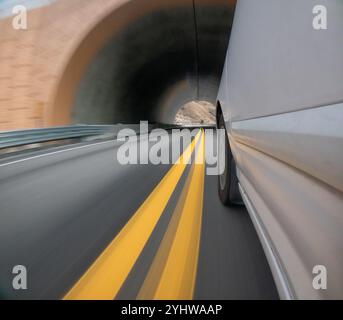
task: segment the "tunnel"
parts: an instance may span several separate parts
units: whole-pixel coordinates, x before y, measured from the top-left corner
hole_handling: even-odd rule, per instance
[[[97,124],[136,123],[143,120],[153,123],[173,123],[176,113],[186,103],[192,101],[204,101],[215,103],[228,45],[235,7],[235,0],[131,0],[127,1],[105,16],[92,26],[77,45],[63,72],[55,94],[52,118],[56,124],[70,122],[74,124]]]

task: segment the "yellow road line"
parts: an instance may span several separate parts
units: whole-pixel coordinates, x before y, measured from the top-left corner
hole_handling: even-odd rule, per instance
[[[125,226],[110,244],[75,285],[64,298],[68,300],[103,300],[114,299],[119,291],[143,249],[155,227],[182,175],[198,141],[202,134],[201,130],[180,158],[178,163],[173,166],[137,211]]]
[[[193,166],[175,210],[171,221],[147,276],[138,296],[138,299],[184,299],[188,300],[193,298],[197,269],[199,252],[202,216],[203,205],[205,157],[204,133],[202,135],[195,162]]]
[[[181,194],[173,213],[167,229],[162,241],[156,254],[152,264],[141,288],[137,297],[138,300],[151,300],[153,299],[165,266],[168,258],[168,255],[171,249],[179,223],[183,210],[191,182],[194,169],[194,165],[193,164],[189,173]]]

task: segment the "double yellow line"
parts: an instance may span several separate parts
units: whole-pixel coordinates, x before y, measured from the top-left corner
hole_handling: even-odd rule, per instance
[[[168,203],[194,151],[197,146],[196,158],[166,232],[146,278],[138,296],[139,299],[192,299],[195,285],[195,280],[198,261],[203,201],[204,178],[205,139],[203,130],[201,130],[173,167],[169,171],[125,226],[63,299],[78,300],[111,300],[115,298],[143,250]]]

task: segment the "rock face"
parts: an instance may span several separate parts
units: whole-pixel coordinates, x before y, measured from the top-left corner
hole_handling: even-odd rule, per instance
[[[215,118],[216,110],[214,105],[210,103],[203,101],[197,102],[193,101],[183,106],[177,114],[175,120],[175,124],[215,124]]]

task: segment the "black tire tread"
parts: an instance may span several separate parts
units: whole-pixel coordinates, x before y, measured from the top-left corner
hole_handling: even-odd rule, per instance
[[[227,170],[226,183],[224,189],[221,188],[220,182],[220,178],[218,175],[218,189],[219,197],[224,206],[231,206],[242,205],[243,203],[239,189],[237,175],[236,170],[236,166],[234,158],[232,154],[230,144],[227,135],[225,135],[226,137],[225,147],[226,151],[226,165],[231,169]],[[225,125],[223,116],[221,113],[218,123],[220,129],[225,129]]]

